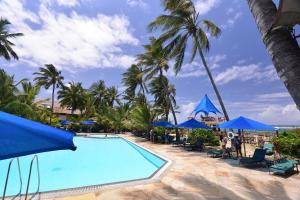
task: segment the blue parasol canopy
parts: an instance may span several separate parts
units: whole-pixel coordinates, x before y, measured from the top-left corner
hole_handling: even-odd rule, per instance
[[[202,98],[202,99],[198,105],[196,107],[193,112],[194,114],[195,112],[195,117],[198,113],[203,112],[206,116],[210,113],[215,113],[213,114],[221,113],[215,106],[208,97],[207,94]]]
[[[68,125],[72,124],[72,122],[68,120],[64,120],[60,121],[60,124],[63,125]]]
[[[159,127],[172,128],[176,127],[174,125],[166,121],[160,121],[158,122],[154,122],[153,121],[152,126]]]
[[[1,143],[0,148],[0,160],[6,159],[38,153],[58,150],[62,150],[66,149],[75,150],[76,148],[73,143],[73,134],[69,132],[49,126],[36,122],[3,112],[0,111],[0,139]]]
[[[274,131],[275,129],[273,126],[267,125],[257,121],[241,116],[239,117],[234,119],[227,122],[222,123],[217,126],[219,128],[227,128],[236,129],[253,130],[257,130]]]
[[[92,125],[96,124],[94,121],[90,120],[87,120],[80,122],[80,124],[85,125]]]
[[[198,121],[193,118],[191,119],[186,121],[176,126],[178,128],[182,128],[195,129],[199,128],[206,129],[210,129],[210,127],[203,123]]]

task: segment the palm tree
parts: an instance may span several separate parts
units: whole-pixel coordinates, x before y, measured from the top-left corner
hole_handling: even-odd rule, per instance
[[[15,58],[13,59],[18,59],[18,55],[16,53],[13,49],[12,46],[14,46],[14,42],[13,44],[9,39],[18,37],[24,35],[21,33],[9,33],[7,26],[11,24],[7,19],[2,19],[1,17],[0,22],[0,56],[2,56],[7,60],[11,60],[11,57]]]
[[[270,30],[270,28],[275,19],[277,10],[276,6],[272,0],[262,0],[258,1],[254,0],[248,0],[249,7],[254,17],[259,30],[261,33],[263,41],[271,57],[276,70],[278,75],[285,85],[287,89],[291,95],[298,108],[300,109],[300,49],[297,42],[295,38],[293,38],[288,28],[284,27],[278,28]]]
[[[86,100],[86,94],[84,89],[83,88],[81,83],[69,82],[69,86],[65,86],[61,89],[63,90],[58,91],[58,98],[60,101],[61,106],[65,106],[71,109],[71,114],[73,115],[75,110],[80,109],[78,110],[83,111],[85,106]]]
[[[143,94],[143,97],[145,97],[145,92],[146,94],[147,90],[143,77],[143,72],[141,67],[137,65],[133,64],[124,74],[123,72],[123,77],[122,82],[125,87],[126,87],[124,100],[125,99],[130,101],[128,102],[132,102],[135,98],[138,95]]]
[[[168,121],[168,117],[170,112],[171,112],[174,120],[175,125],[177,125],[177,120],[175,110],[176,106],[177,108],[175,96],[176,96],[176,90],[174,86],[175,85],[170,84],[166,76],[159,76],[154,78],[153,79],[150,83],[150,93],[155,96],[154,97],[155,100],[154,107],[161,109],[164,113],[163,113],[167,121]],[[176,129],[176,138],[177,142],[180,138],[179,133]]]
[[[44,68],[42,67],[39,68],[39,72],[33,74],[37,76],[33,79],[35,80],[37,85],[42,86],[46,89],[50,89],[48,88],[52,87],[51,110],[50,123],[51,125],[53,112],[54,106],[54,101],[55,89],[58,88],[63,87],[63,83],[61,82],[65,79],[64,78],[61,74],[61,71],[58,71],[53,64],[46,64]]]
[[[169,69],[168,60],[164,53],[163,52],[163,48],[161,44],[157,42],[157,38],[151,37],[150,40],[150,44],[146,45],[144,45],[145,53],[137,55],[137,56],[138,65],[144,66],[144,67],[143,71],[146,75],[145,79],[148,80],[150,79],[157,74],[161,76],[163,75],[163,71],[167,71]]]
[[[196,10],[194,4],[191,0],[163,0],[164,6],[167,13],[158,17],[152,22],[149,25],[149,30],[152,31],[156,29],[160,28],[163,32],[158,39],[158,43],[164,44],[164,53],[171,58],[175,58],[175,64],[174,66],[176,75],[180,71],[185,57],[185,53],[187,45],[190,40],[192,41],[192,55],[190,61],[192,63],[198,51],[203,64],[206,70],[215,92],[222,108],[226,120],[229,120],[229,118],[220,94],[215,83],[209,68],[205,59],[204,52],[209,51],[210,45],[206,31],[207,29],[212,37],[216,37],[220,35],[221,31],[214,23],[208,20],[199,20],[199,14]]]
[[[101,105],[103,105],[103,103],[106,91],[106,86],[104,81],[102,80],[100,80],[96,82],[92,84],[92,85],[89,90],[90,94],[95,98],[95,105],[98,107],[96,108],[101,108]]]
[[[23,90],[18,91],[17,95],[19,100],[23,103],[24,103],[30,106],[33,105],[37,95],[39,94],[40,90],[40,86],[32,84],[30,81],[25,81],[21,83],[21,89]]]
[[[118,89],[114,86],[107,88],[105,96],[106,101],[108,106],[113,107],[114,107],[115,102],[116,103],[120,105],[120,100],[119,98],[120,94],[118,93]]]

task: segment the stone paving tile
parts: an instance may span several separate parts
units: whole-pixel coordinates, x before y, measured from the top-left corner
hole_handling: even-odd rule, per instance
[[[270,175],[266,169],[251,169],[240,167],[237,160],[214,158],[207,157],[206,154],[197,152],[189,152],[179,147],[174,147],[170,145],[154,144],[139,138],[129,135],[121,135],[135,142],[171,160],[172,164],[168,170],[162,176],[159,182],[141,185],[127,186],[123,186],[118,188],[108,189],[104,189],[97,192],[73,196],[51,199],[52,200],[141,200],[186,200],[184,199],[193,200],[246,200],[250,199],[265,200],[300,200],[300,175],[296,175],[286,178]]]

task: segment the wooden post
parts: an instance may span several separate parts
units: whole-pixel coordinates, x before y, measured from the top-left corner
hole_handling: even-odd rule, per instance
[[[242,133],[243,140],[244,154],[245,158],[246,156],[246,149],[245,140],[244,131],[242,130],[241,129]]]

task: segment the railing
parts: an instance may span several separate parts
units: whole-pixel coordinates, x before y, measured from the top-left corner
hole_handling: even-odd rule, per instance
[[[26,190],[25,199],[26,200],[28,199],[28,195],[30,183],[31,177],[32,172],[33,162],[36,161],[37,168],[38,180],[38,184],[37,189],[35,193],[31,195],[29,199],[33,199],[39,192],[40,184],[40,178],[39,163],[38,157],[36,154],[32,159],[30,165],[29,175],[28,178]]]
[[[10,172],[13,161],[16,160],[18,165],[19,178],[20,184],[20,188],[19,193],[15,195],[12,199],[14,199],[18,197],[20,197],[21,200],[22,183],[22,180],[20,166],[19,158],[15,158],[10,160],[8,168],[7,173],[4,189],[3,196],[2,195],[2,200],[6,199],[5,198],[7,188],[9,177]]]

